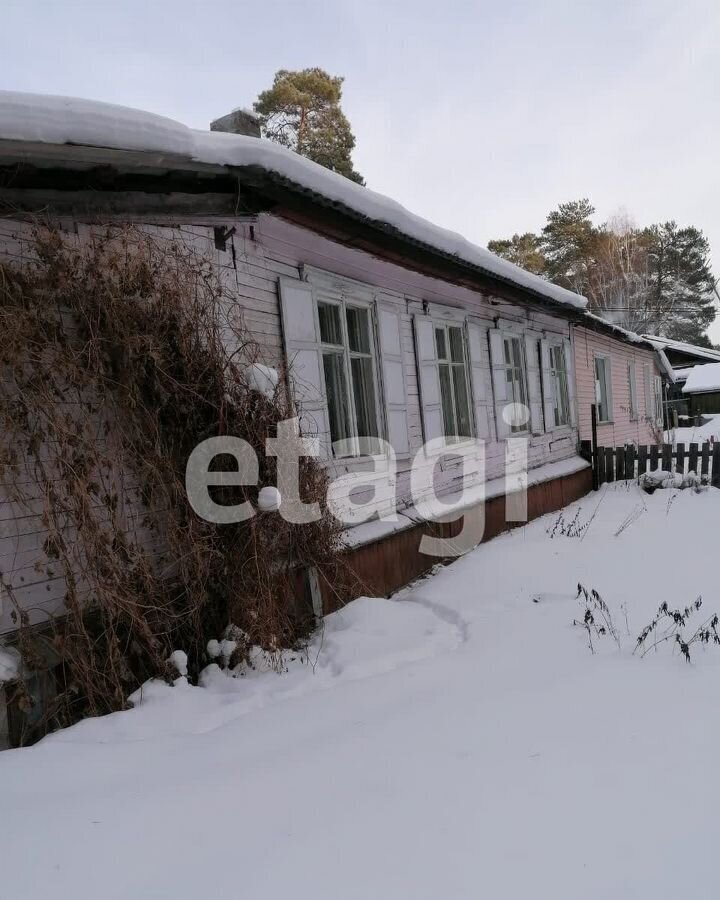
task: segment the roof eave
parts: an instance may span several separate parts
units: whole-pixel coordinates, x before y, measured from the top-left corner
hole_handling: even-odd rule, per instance
[[[510,293],[513,301],[524,300],[533,305],[538,305],[566,318],[571,318],[583,313],[582,309],[562,301],[412,237],[389,223],[369,218],[340,202],[332,200],[272,170],[257,166],[237,166],[203,163],[183,155],[149,151],[129,150],[73,144],[55,144],[21,141],[0,140],[0,167],[29,165],[44,169],[55,168],[77,172],[90,172],[97,167],[111,167],[119,172],[145,174],[149,176],[180,172],[209,183],[213,178],[232,175],[238,182],[273,195],[274,200],[288,209],[293,206],[292,198],[303,201],[306,212],[308,199],[313,210],[327,210],[349,222],[359,224],[378,236],[378,251],[382,250],[383,241],[404,245],[439,263],[441,268],[450,265],[453,269],[464,273],[477,290],[500,289]]]

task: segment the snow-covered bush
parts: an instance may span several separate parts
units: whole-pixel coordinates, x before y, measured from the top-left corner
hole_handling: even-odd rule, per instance
[[[247,368],[245,372],[249,388],[258,392],[268,399],[273,400],[278,385],[279,379],[277,370],[271,367],[258,363],[254,363]]]
[[[20,674],[21,666],[21,658],[20,654],[16,649],[0,643],[0,685],[17,679]]]
[[[250,673],[267,671],[282,672],[287,671],[287,663],[307,654],[305,646],[288,649],[281,648],[277,641],[270,641],[270,646],[266,648],[253,643],[250,635],[243,629],[231,624],[226,629],[221,639],[211,639],[207,644],[206,653],[210,663],[201,671],[199,681],[201,685],[209,678],[216,678],[218,673],[232,678],[241,677]]]
[[[708,488],[710,481],[708,475],[700,475],[691,471],[686,474],[658,469],[643,474],[639,478],[639,486],[648,493],[652,493],[659,488],[664,489],[675,489],[680,490],[691,489],[698,493]]]
[[[187,677],[188,671],[188,658],[186,653],[181,650],[174,650],[170,656],[168,662],[172,669],[174,669],[180,677]]]

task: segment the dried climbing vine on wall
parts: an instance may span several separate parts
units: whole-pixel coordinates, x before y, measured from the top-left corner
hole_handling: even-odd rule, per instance
[[[20,631],[19,646],[29,670],[60,663],[62,688],[52,709],[53,725],[122,708],[129,693],[148,677],[164,674],[169,651],[184,647],[195,671],[203,664],[203,647],[232,621],[270,653],[295,644],[307,633],[310,619],[294,605],[297,567],[316,566],[329,575],[338,560],[339,528],[327,512],[319,522],[297,527],[270,513],[235,525],[216,526],[195,516],[187,500],[184,478],[188,455],[204,438],[225,434],[241,436],[257,450],[261,484],[275,484],[275,460],[262,452],[278,421],[292,415],[282,385],[272,398],[249,388],[242,372],[258,353],[237,320],[237,304],[227,295],[212,261],[181,241],[159,238],[134,228],[111,229],[82,241],[57,231],[35,228],[30,261],[0,265],[0,313],[2,377],[0,381],[0,461],[5,502],[13,502],[15,552],[1,574]],[[22,595],[33,580],[52,592],[61,586],[65,615],[50,620],[49,629],[38,629]],[[312,458],[301,461],[301,488],[305,501],[323,500],[327,488],[324,472]],[[218,488],[218,502],[254,501],[257,488]],[[24,535],[23,520],[39,524]]]

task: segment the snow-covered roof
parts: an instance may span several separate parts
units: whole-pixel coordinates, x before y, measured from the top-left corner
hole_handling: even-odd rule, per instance
[[[716,350],[691,344],[686,342],[674,340],[662,337],[647,334],[642,336],[659,349],[670,349],[708,359],[720,361],[720,350]]]
[[[69,144],[108,149],[157,152],[202,163],[242,168],[249,167],[260,168],[387,229],[395,230],[405,237],[506,282],[562,305],[582,309],[588,304],[585,298],[530,273],[470,242],[458,234],[440,227],[410,212],[392,199],[361,186],[275,143],[250,136],[195,130],[171,119],[152,113],[95,101],[56,96],[0,91],[0,139],[58,145]]]
[[[618,339],[634,344],[642,346],[654,352],[661,369],[670,381],[675,381],[675,374],[662,348],[656,344],[645,335],[640,335],[588,311],[584,310],[578,323],[582,325],[584,321],[588,327],[597,330],[599,325],[603,331],[610,332]]]
[[[689,372],[683,389],[683,393],[698,393],[714,391],[720,391],[720,362],[695,366]]]
[[[673,371],[674,380],[676,383],[683,382],[686,380],[690,372],[692,372],[694,367],[690,365],[690,367],[679,368],[675,368]]]
[[[649,343],[647,338],[613,323],[597,315],[586,310],[583,317],[596,323],[600,323],[607,328],[615,332],[618,336],[627,340],[633,343],[643,344],[647,345]]]

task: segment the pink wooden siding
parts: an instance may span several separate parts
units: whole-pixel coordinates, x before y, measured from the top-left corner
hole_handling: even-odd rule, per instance
[[[645,367],[649,366],[650,378],[660,374],[654,351],[613,338],[576,325],[574,332],[576,383],[580,436],[581,440],[591,440],[591,406],[595,401],[595,355],[605,356],[610,361],[612,381],[612,406],[610,422],[598,425],[598,443],[603,446],[622,446],[628,442],[650,445],[657,443],[657,433],[654,423],[654,409],[646,410]],[[628,375],[628,365],[635,365],[637,414],[631,419]],[[653,397],[651,381],[650,397]]]

